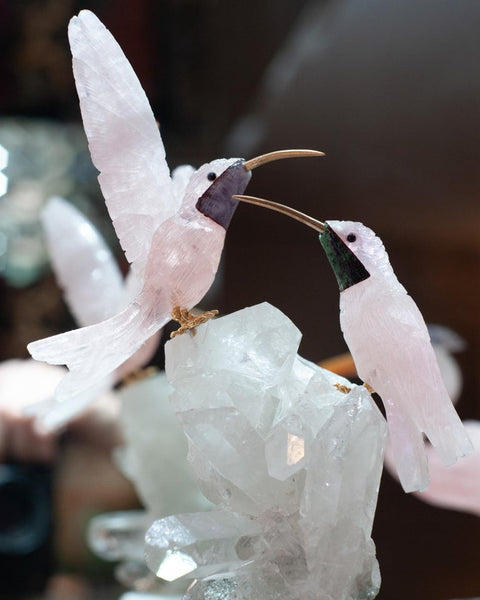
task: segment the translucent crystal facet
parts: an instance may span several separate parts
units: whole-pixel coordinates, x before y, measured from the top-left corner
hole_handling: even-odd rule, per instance
[[[251,560],[251,553],[238,552],[238,547],[246,536],[257,536],[261,532],[259,524],[253,519],[230,512],[218,510],[202,514],[186,514],[168,517],[156,521],[147,533],[146,540],[148,549],[147,564],[161,578],[171,581],[187,575],[191,577],[204,577],[227,573],[238,569]]]
[[[89,547],[100,557],[106,560],[118,560],[128,557],[133,559],[142,557],[142,550],[144,533],[146,529],[148,520],[144,511],[128,511],[100,515],[93,518],[90,522],[88,534]]]
[[[144,543],[145,533],[153,520],[177,511],[205,511],[213,506],[202,494],[187,462],[187,444],[185,435],[167,398],[172,390],[162,372],[125,387],[117,394],[120,406],[119,417],[125,444],[116,453],[116,459],[124,473],[132,482],[144,507],[145,511],[128,511],[100,515],[90,522],[88,537],[90,547],[95,554],[105,560],[122,561],[115,570],[116,577],[121,583],[133,589],[153,591],[160,587],[163,594],[178,592],[179,584],[173,590],[171,585],[162,584],[144,564]],[[175,567],[173,558],[159,575],[164,579]]]
[[[280,311],[265,303],[199,326],[196,333],[179,336],[166,345],[167,375],[174,390],[171,398],[188,440],[190,461],[204,495],[219,508],[207,514],[182,514],[157,520],[149,529],[146,539],[146,558],[151,569],[163,577],[195,578],[185,600],[231,600],[272,599],[299,600],[373,598],[379,589],[380,580],[374,545],[370,537],[382,466],[386,424],[367,391],[297,356],[300,332]]]
[[[122,389],[118,395],[120,403],[120,418],[125,444],[118,456],[123,471],[133,483],[139,496],[152,518],[156,518],[178,512],[207,510],[211,505],[201,493],[187,462],[187,441],[169,400],[172,389],[166,380],[165,374],[160,373]]]

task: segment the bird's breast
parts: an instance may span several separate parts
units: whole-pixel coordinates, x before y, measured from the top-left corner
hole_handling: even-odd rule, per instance
[[[193,225],[176,215],[163,223],[154,234],[145,273],[145,286],[153,291],[158,290],[169,295],[173,304],[185,307],[191,307],[202,299],[212,283],[217,271],[225,236],[225,229],[208,219],[201,216]]]

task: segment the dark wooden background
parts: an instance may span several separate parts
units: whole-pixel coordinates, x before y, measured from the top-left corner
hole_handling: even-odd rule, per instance
[[[160,121],[171,167],[181,162],[199,164],[223,154],[251,156],[263,151],[292,147],[311,147],[326,151],[325,159],[276,163],[256,171],[248,192],[290,204],[319,218],[362,220],[382,236],[397,274],[422,309],[427,321],[449,325],[467,340],[468,348],[459,358],[466,382],[458,410],[463,418],[479,418],[480,321],[479,317],[480,215],[480,2],[473,0],[332,0],[325,2],[275,0],[187,1],[101,0],[81,4],[94,10],[115,34],[141,78]],[[338,291],[315,235],[283,217],[241,205],[231,225],[225,251],[222,285],[214,303],[225,313],[266,300],[281,308],[305,334],[300,353],[315,362],[346,349],[338,327]],[[380,600],[442,600],[480,595],[480,524],[477,517],[433,508],[408,495],[386,474],[383,478],[374,532],[383,581]],[[75,1],[4,2],[0,2],[1,84],[0,113],[47,117],[62,120],[79,119],[65,34],[67,20],[81,5]],[[2,289],[3,358],[24,353],[23,345],[33,330],[59,304],[59,293],[48,279],[25,291]],[[282,49],[283,59],[265,80],[267,64]]]

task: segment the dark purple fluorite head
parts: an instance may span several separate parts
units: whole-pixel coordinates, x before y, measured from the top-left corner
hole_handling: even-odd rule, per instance
[[[238,201],[232,198],[233,195],[242,194],[245,190],[251,177],[251,171],[244,168],[244,160],[240,159],[229,167],[220,175],[216,178],[197,202],[196,207],[199,211],[219,224],[226,230],[238,205]]]

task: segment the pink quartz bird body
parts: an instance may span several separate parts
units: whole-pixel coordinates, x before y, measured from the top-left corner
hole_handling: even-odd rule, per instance
[[[445,465],[453,464],[459,457],[472,453],[472,445],[452,404],[442,378],[424,320],[416,304],[396,278],[382,242],[371,230],[360,223],[341,221],[328,221],[320,239],[335,273],[340,289],[340,320],[343,333],[356,365],[359,376],[380,395],[385,406],[393,455],[401,483],[407,492],[426,489],[429,481],[427,456],[423,434],[427,436]]]
[[[430,483],[427,489],[416,494],[419,499],[433,505],[452,510],[467,512],[480,516],[480,421],[462,421],[474,448],[474,452],[455,464],[447,467],[443,464],[432,446],[427,445],[426,449],[428,460],[430,476]],[[390,445],[388,445],[385,452],[385,465],[393,475],[395,462]]]
[[[179,167],[170,175],[160,134],[146,96],[131,66],[113,37],[92,12],[83,11],[70,21],[69,32],[75,78],[85,130],[93,162],[100,172],[99,180],[113,224],[139,286],[138,295],[119,313],[99,323],[29,344],[28,349],[35,359],[54,364],[66,364],[70,371],[57,387],[56,398],[60,401],[74,400],[90,389],[95,389],[102,380],[139,350],[146,341],[169,321],[173,307],[191,308],[201,300],[213,282],[218,266],[227,227],[238,203],[232,196],[243,192],[251,176],[242,159],[217,159],[195,170],[189,166]]]
[[[463,421],[464,426],[474,446],[474,453],[463,460],[447,469],[441,463],[437,456],[433,453],[432,448],[427,448],[428,453],[431,478],[430,486],[417,497],[431,504],[445,508],[467,512],[480,516],[480,421]]]
[[[472,513],[480,517],[480,421],[462,421],[474,448],[474,452],[455,464],[447,467],[442,463],[434,448],[430,445],[426,445],[430,478],[430,483],[427,489],[416,494],[419,499],[433,505],[448,509]],[[442,326],[429,324],[428,327],[439,366],[447,389],[454,405],[459,398],[463,382],[461,368],[452,354],[465,349],[466,343],[454,331]],[[396,476],[395,463],[391,447],[387,445],[385,452],[385,465],[391,474]]]

